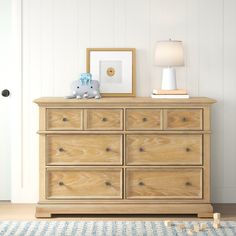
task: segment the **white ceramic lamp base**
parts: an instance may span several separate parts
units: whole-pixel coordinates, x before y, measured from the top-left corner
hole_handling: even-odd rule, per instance
[[[164,90],[173,90],[177,89],[176,79],[176,75],[175,68],[169,67],[167,68],[163,68],[162,77],[162,82],[161,89]]]

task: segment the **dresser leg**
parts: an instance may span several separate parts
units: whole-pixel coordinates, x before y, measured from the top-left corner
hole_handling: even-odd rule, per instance
[[[36,207],[35,217],[38,218],[51,218],[52,216],[52,214],[48,211],[47,210]]]
[[[213,217],[213,213],[211,212],[200,212],[197,214],[198,218],[212,218]]]
[[[43,212],[45,213],[37,213],[36,211],[35,217],[38,218],[51,218],[52,214],[51,216],[51,213]]]

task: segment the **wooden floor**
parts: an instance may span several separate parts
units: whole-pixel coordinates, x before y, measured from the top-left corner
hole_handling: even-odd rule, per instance
[[[62,215],[64,216],[55,216],[49,219],[44,220],[70,220],[68,221],[75,220],[83,220],[87,221],[94,220],[105,220],[109,221],[122,220],[136,220],[147,221],[152,220],[159,221],[168,219],[175,220],[204,220],[200,219],[193,215],[135,215],[118,215],[120,216],[114,215],[72,215],[68,216]],[[35,213],[35,204],[13,204],[5,202],[6,203],[0,203],[0,220],[37,220],[34,215]],[[236,221],[236,204],[214,204],[214,212],[220,212],[222,215],[222,220],[232,220]]]

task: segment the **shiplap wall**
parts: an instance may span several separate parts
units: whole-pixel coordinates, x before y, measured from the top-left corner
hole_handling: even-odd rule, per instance
[[[26,197],[20,201],[38,201],[38,138],[36,134],[38,127],[38,112],[37,107],[31,100],[41,96],[63,96],[68,94],[71,81],[78,78],[78,74],[85,71],[85,55],[87,47],[135,47],[137,51],[137,96],[148,96],[153,88],[159,88],[161,81],[161,69],[153,65],[153,49],[156,41],[170,38],[184,41],[186,60],[186,66],[177,70],[178,84],[180,88],[187,88],[191,96],[207,96],[217,99],[218,103],[213,108],[212,120],[213,124],[212,149],[212,201],[217,202],[236,202],[236,147],[235,143],[236,121],[236,31],[236,0],[230,0],[95,0],[23,0],[23,29],[23,132],[22,185]]]

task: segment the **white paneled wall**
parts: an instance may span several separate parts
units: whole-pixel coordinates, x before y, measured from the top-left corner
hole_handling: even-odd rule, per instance
[[[218,103],[213,107],[212,172],[212,201],[217,202],[236,202],[236,147],[234,138],[236,130],[236,29],[236,0],[230,0],[95,0],[23,0],[23,119],[23,138],[23,187],[27,194],[26,201],[37,201],[38,190],[38,138],[36,134],[38,126],[38,115],[36,105],[31,101],[40,96],[63,96],[68,94],[71,81],[78,78],[79,73],[85,72],[86,56],[86,47],[135,47],[137,51],[137,96],[149,96],[152,89],[160,87],[161,77],[161,69],[153,65],[153,50],[156,41],[170,38],[184,41],[186,56],[186,66],[177,69],[178,83],[179,87],[186,87],[192,96],[207,96],[217,99]]]
[[[236,85],[236,26],[235,28],[236,17],[235,13],[236,7],[236,1],[225,0],[224,8],[224,12],[223,43],[223,58],[222,62],[223,66],[222,68],[223,72],[222,88],[222,92],[221,101],[224,113],[224,115],[221,120],[224,125],[221,130],[223,135],[222,144],[223,142],[222,161],[222,167],[217,169],[222,172],[225,173],[223,179],[222,184],[216,193],[225,201],[236,201],[236,173],[235,169],[236,165],[236,142],[235,138],[236,124],[236,91],[235,93]],[[219,124],[215,124],[216,127]]]

